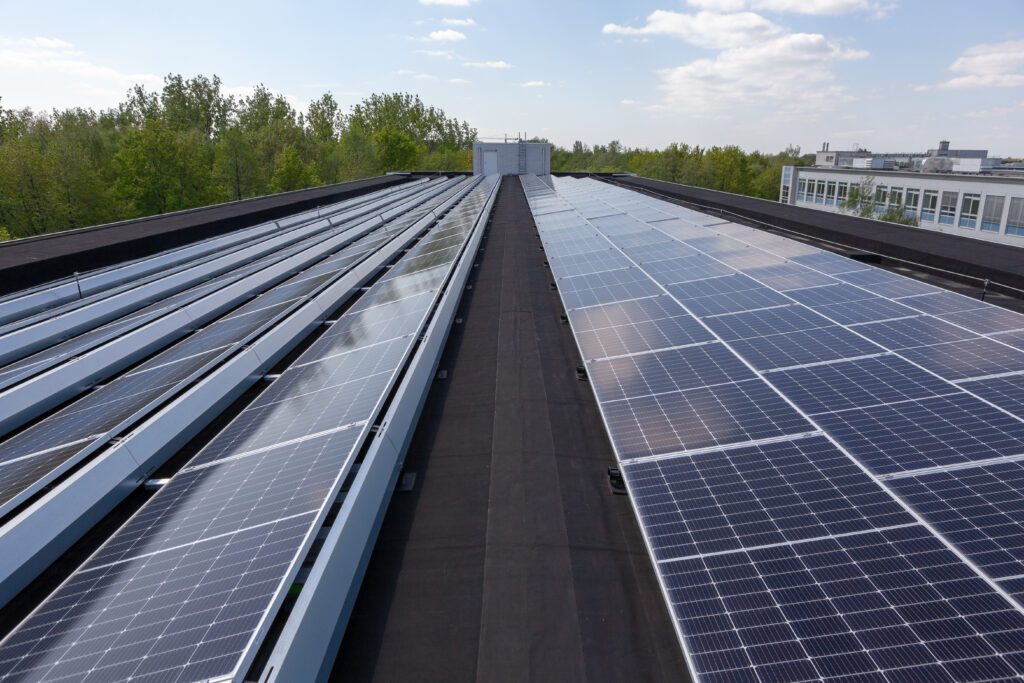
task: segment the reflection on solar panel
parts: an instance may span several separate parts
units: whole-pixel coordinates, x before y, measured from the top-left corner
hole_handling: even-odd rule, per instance
[[[310,346],[258,399],[230,423],[0,645],[0,680],[219,680],[244,676],[271,622],[383,406],[460,258],[462,249],[437,249],[439,241],[455,236],[466,245],[498,180],[494,176],[483,179],[434,229],[421,239],[386,277],[374,284],[331,330]],[[431,269],[421,269],[425,255],[430,257]]]
[[[770,234],[735,225],[597,181],[521,177],[532,207],[558,201],[563,210],[556,225],[536,216],[544,248],[568,264],[582,251],[604,254],[592,265],[591,283],[628,274],[629,290],[605,288],[599,306],[582,307],[580,280],[552,269],[692,670],[703,681],[850,679],[903,681],[997,679],[1024,676],[1024,470],[1024,336],[1024,316]],[[681,338],[658,333],[651,320],[693,320]],[[628,261],[606,255],[610,247]],[[663,222],[646,216],[673,215]]]

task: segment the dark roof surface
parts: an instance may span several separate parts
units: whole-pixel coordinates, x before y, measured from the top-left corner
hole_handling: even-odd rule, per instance
[[[394,494],[334,669],[335,681],[625,681],[686,681],[686,666],[627,497],[612,494],[605,469],[615,462],[589,385],[574,378],[578,355],[568,326],[560,323],[561,303],[548,284],[552,280],[520,182],[508,176],[501,187],[473,289],[467,292],[440,366],[449,375],[432,388],[406,459],[405,470],[416,474],[414,491]]]

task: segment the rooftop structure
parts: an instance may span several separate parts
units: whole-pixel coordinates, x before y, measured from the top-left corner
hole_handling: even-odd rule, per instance
[[[788,237],[598,180],[528,175],[409,178],[337,202],[0,298],[1,463],[0,582],[10,631],[0,644],[0,680],[438,680],[467,679],[626,680],[844,679],[860,674],[911,680],[1024,676],[1024,487],[1024,316]],[[991,245],[934,234],[935,254],[955,240],[966,263]],[[628,177],[614,181],[674,196],[688,188]],[[1024,261],[992,261],[993,272],[1024,270]],[[71,547],[82,536],[93,538],[92,551]],[[761,201],[774,210],[823,215]]]
[[[779,201],[786,204],[840,213],[854,188],[875,213],[880,214],[891,208],[917,220],[921,229],[959,235],[1015,246],[1024,245],[1024,177],[951,174],[848,168],[833,168],[786,166],[783,170]]]

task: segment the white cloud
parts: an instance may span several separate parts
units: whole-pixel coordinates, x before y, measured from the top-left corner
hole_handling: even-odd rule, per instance
[[[419,73],[413,77],[420,80],[437,80],[437,77],[431,74]]]
[[[162,86],[164,80],[155,74],[126,72],[94,62],[83,52],[75,49],[72,43],[52,37],[17,38],[0,38],[0,71],[9,71],[11,77],[20,81],[25,94],[18,94],[18,89],[6,82],[3,95],[15,101],[22,98],[28,106],[36,109],[51,106],[89,106],[100,108],[111,106],[124,97],[125,93],[130,87],[139,84],[155,89]],[[47,90],[47,95],[40,95],[39,90]]]
[[[686,0],[689,5],[697,8],[719,12],[734,12],[749,8],[749,9],[774,12],[785,12],[810,15],[837,15],[863,11],[873,13],[877,16],[882,16],[895,7],[894,3],[884,3],[873,0]]]
[[[513,65],[504,61],[497,61],[469,62],[464,62],[463,66],[479,68],[486,68],[505,69],[512,68]]]
[[[775,102],[788,111],[802,111],[810,117],[817,111],[832,109],[839,103],[853,99],[842,85],[837,85],[831,67],[834,62],[868,57],[868,52],[844,48],[820,34],[795,33],[753,12],[742,11],[725,14],[704,10],[691,14],[662,10],[650,13],[642,27],[631,27],[609,24],[603,27],[603,33],[634,35],[667,35],[716,52],[713,56],[695,60],[677,67],[656,70],[662,82],[659,87],[665,94],[662,102],[643,106],[644,110],[655,112],[677,111],[693,116],[720,117],[730,109],[765,102]],[[781,7],[790,0],[689,0],[691,4],[701,7],[734,10],[769,4]],[[858,0],[807,0],[808,4],[818,9],[861,6]]]
[[[820,34],[791,33],[756,44],[724,50],[712,59],[700,59],[685,65],[657,71],[662,80],[661,89],[666,93],[665,104],[672,108],[695,116],[714,115],[721,111],[762,101],[774,101],[796,110],[817,111],[832,109],[836,104],[853,99],[842,86],[833,84],[835,77],[830,68],[832,61],[858,59],[868,57],[867,52],[843,49]]]
[[[461,32],[451,29],[432,31],[428,36],[422,39],[425,41],[450,42],[465,40],[467,36]]]
[[[1002,117],[1011,114],[1019,114],[1024,113],[1024,99],[1011,105],[1007,106],[994,107],[989,109],[972,111],[960,114],[960,116],[970,118],[989,118]]]
[[[721,49],[758,42],[784,32],[781,27],[755,13],[747,12],[725,14],[703,11],[693,14],[686,14],[664,10],[656,10],[649,15],[644,26],[637,28],[612,24],[605,25],[602,30],[604,34],[641,35],[666,35],[681,39],[694,45],[714,49]]]
[[[621,101],[620,99],[620,104],[625,105],[631,105],[636,104],[635,100],[629,99],[622,99]]]
[[[419,0],[420,4],[427,5],[440,5],[445,6],[466,7],[477,0]]]
[[[450,60],[454,58],[451,52],[443,50],[438,50],[416,49],[414,53],[426,55],[426,56],[442,58]]]
[[[466,85],[471,84],[469,80],[461,78],[450,78],[447,82],[458,85]]]
[[[940,84],[917,86],[916,90],[943,89],[960,89],[982,87],[1024,87],[1024,39],[992,44],[982,44],[969,47],[949,67],[950,71],[962,74]]]
[[[444,18],[442,20],[442,24],[452,26],[461,26],[466,27],[475,26],[476,22],[472,18],[462,19],[458,19]]]
[[[526,88],[543,87],[547,87],[551,85],[550,83],[540,80],[535,80],[531,81],[528,81],[520,84],[521,87]]]
[[[411,75],[415,73],[415,72],[409,69],[399,69],[393,72],[396,75]]]

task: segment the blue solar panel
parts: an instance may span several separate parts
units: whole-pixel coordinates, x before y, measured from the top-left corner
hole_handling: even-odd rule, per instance
[[[874,472],[881,474],[969,462],[1024,453],[1024,422],[1006,414],[969,395],[961,394],[942,397],[936,397],[818,415],[815,420],[846,449]]]
[[[968,340],[900,350],[900,355],[948,380],[959,380],[1003,373],[1016,372],[1024,368],[1024,352],[986,338],[974,338]]]
[[[871,342],[838,325],[827,327],[732,341],[730,345],[756,368],[764,370],[794,366],[879,353],[883,350]]]
[[[990,337],[994,340],[1020,350],[1024,350],[1024,331],[1015,331],[1017,332],[997,333]]]
[[[925,313],[936,315],[986,307],[990,306],[979,300],[948,291],[940,291],[932,293],[907,297],[899,299],[899,303]]]
[[[920,514],[989,575],[996,579],[1024,575],[1024,462],[1001,462],[980,467],[894,478],[888,484]]]
[[[1024,614],[918,521],[886,487],[904,486],[949,467],[988,470],[1024,456],[1024,422],[968,393],[972,391],[1018,415],[1024,402],[1024,331],[1013,332],[1021,319],[971,299],[774,236],[724,222],[709,229],[679,220],[649,223],[697,254],[681,257],[630,215],[602,219],[613,241],[722,341],[588,363],[591,380],[694,668],[701,681],[844,679],[903,681],[1001,678],[1024,674]],[[1024,596],[1021,530],[1004,519],[1024,511],[1024,502],[988,481],[971,489],[1000,511],[972,505],[941,518],[963,533],[949,540],[983,565],[1002,566],[1007,591]],[[627,311],[602,305],[591,318],[570,314],[586,359],[617,349],[647,350],[643,335],[665,344],[659,329],[612,322]],[[596,197],[636,218],[638,200],[624,190],[587,181],[555,179],[570,201]],[[737,352],[767,380],[727,381],[743,367],[724,354],[727,348]],[[1004,344],[974,333],[998,333]],[[696,214],[701,225],[719,222]]]
[[[756,378],[755,374],[730,351],[720,343],[710,343],[686,348],[648,353],[607,360],[594,361],[588,365],[588,370],[599,400],[608,401],[671,392]]]
[[[982,308],[940,315],[942,319],[976,332],[986,334],[1017,330],[1024,330],[1024,315],[1012,311],[991,306]]]
[[[770,381],[803,411],[810,415],[876,405],[957,393],[962,393],[957,388],[895,355],[884,355],[779,371],[770,374]]]
[[[856,329],[858,333],[871,339],[887,349],[894,350],[977,338],[976,334],[953,325],[931,316],[923,315],[917,317],[858,325]]]
[[[973,381],[966,381],[961,384],[962,388],[982,398],[1019,417],[1024,420],[1024,373],[1010,376],[995,377]]]
[[[637,353],[713,340],[713,336],[693,317],[685,313],[679,316],[616,326],[597,330],[577,332],[577,337],[584,359],[594,359],[633,353]],[[576,309],[580,311],[587,311],[592,309]],[[649,301],[645,299],[637,301]]]
[[[631,267],[623,269],[559,280],[558,285],[567,309],[571,309],[662,294],[663,290],[653,282],[639,269]]]
[[[1024,614],[974,573],[922,526],[909,527],[662,563],[660,568],[693,665],[701,681],[774,680],[871,680],[870,675],[894,681],[970,680],[1011,678],[1024,674]]]
[[[803,433],[814,428],[760,379],[730,384],[602,403],[611,439],[621,459],[625,459],[690,450]]]
[[[799,305],[790,305],[763,310],[744,312],[707,318],[705,322],[722,340],[728,342],[780,333],[834,326],[830,321],[807,308]]]
[[[631,264],[628,259],[610,247],[596,251],[550,258],[551,269],[557,277],[569,277],[629,267]]]
[[[659,560],[722,552],[909,524],[916,521],[900,504],[823,436],[630,463],[623,468],[652,549]]]

